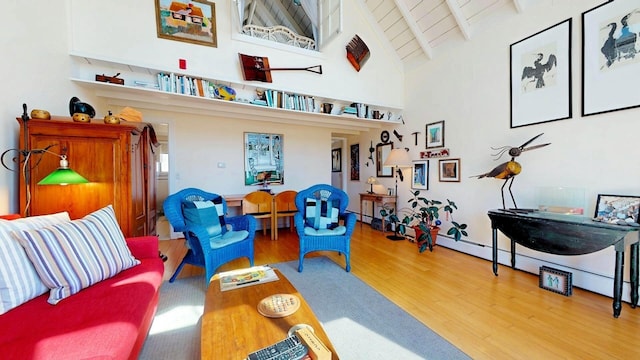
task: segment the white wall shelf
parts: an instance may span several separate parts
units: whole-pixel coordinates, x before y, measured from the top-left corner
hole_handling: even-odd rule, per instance
[[[241,101],[230,101],[162,91],[156,88],[128,85],[136,80],[155,83],[156,74],[163,71],[132,65],[115,63],[105,60],[100,60],[73,56],[78,60],[84,60],[77,64],[85,69],[75,69],[77,77],[72,77],[71,81],[84,88],[91,90],[96,96],[107,99],[109,105],[121,106],[207,116],[226,117],[237,119],[329,128],[335,129],[341,132],[355,134],[381,128],[382,126],[400,123],[400,110],[380,107],[379,111],[390,111],[395,114],[390,121],[357,117],[353,115],[342,115],[300,111],[256,105]],[[217,83],[228,85],[238,90],[238,98],[246,98],[246,93],[255,93],[256,89],[270,88],[269,84],[262,86],[232,83],[221,81]],[[96,74],[114,75],[109,72],[122,73],[121,78],[125,79],[125,85],[120,85],[93,81]],[[333,103],[335,112],[349,102],[342,100],[321,98],[315,97],[318,103],[328,102]],[[194,77],[206,78],[201,76]]]

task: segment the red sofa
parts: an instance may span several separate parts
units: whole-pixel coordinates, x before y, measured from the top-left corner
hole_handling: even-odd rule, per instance
[[[125,270],[113,277],[91,286],[54,305],[47,303],[48,292],[17,307],[0,316],[0,359],[136,359],[146,338],[156,311],[165,266],[158,255],[158,237],[152,236],[126,239],[128,247],[141,264]]]

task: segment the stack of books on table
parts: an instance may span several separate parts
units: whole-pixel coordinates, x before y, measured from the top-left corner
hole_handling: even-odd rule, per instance
[[[279,279],[274,270],[268,265],[261,265],[248,268],[239,269],[220,273],[219,275],[220,287],[221,291],[226,291],[259,284],[275,281]]]

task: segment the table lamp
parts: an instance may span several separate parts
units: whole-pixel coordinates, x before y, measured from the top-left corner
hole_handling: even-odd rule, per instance
[[[377,184],[377,179],[375,177],[371,176],[367,179],[367,184],[370,184],[370,191],[368,191],[369,194],[373,194],[373,185],[376,184]]]
[[[397,208],[398,188],[398,173],[400,173],[401,175],[400,168],[410,167],[412,166],[412,162],[409,155],[407,150],[403,148],[396,149],[392,149],[390,153],[384,162],[383,167],[394,167],[395,187],[395,192],[396,206]],[[394,235],[387,236],[388,239],[396,241],[399,240],[403,240],[405,236],[398,235],[397,230],[397,225],[394,228]]]

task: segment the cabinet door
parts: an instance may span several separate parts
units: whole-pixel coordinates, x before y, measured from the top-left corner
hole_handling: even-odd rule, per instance
[[[145,184],[145,149],[146,145],[144,139],[141,133],[131,134],[131,147],[130,152],[131,168],[130,177],[132,218],[133,222],[132,236],[141,236],[147,234],[147,202]]]

